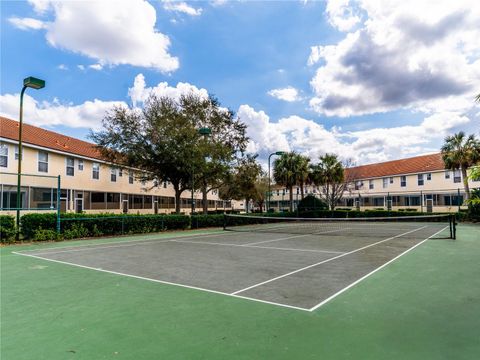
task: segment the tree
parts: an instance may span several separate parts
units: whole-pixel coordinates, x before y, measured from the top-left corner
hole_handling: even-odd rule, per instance
[[[442,157],[446,168],[452,170],[461,170],[466,197],[466,201],[468,201],[470,197],[470,190],[468,182],[467,171],[468,168],[476,164],[480,159],[480,143],[473,134],[467,137],[465,133],[461,131],[461,132],[445,138],[445,142],[441,149]]]
[[[249,209],[248,205],[250,201],[258,198],[258,186],[257,184],[263,173],[261,166],[256,160],[257,156],[247,155],[246,157],[239,159],[238,163],[233,172],[229,176],[229,180],[224,183],[220,188],[220,197],[224,199],[245,200],[247,213]]]
[[[180,213],[181,195],[186,189],[191,189],[194,178],[204,177],[200,183],[204,188],[213,182],[235,157],[238,152],[243,152],[247,143],[245,132],[246,126],[237,119],[233,119],[233,113],[220,108],[217,100],[211,97],[205,98],[192,94],[183,95],[177,100],[167,97],[150,96],[142,109],[119,107],[115,107],[107,113],[102,122],[104,129],[97,132],[92,132],[90,136],[96,143],[99,150],[108,161],[141,170],[139,181],[153,181],[153,186],[157,186],[166,180],[171,183],[175,192],[176,213]],[[207,140],[199,134],[198,129],[203,127],[210,127],[213,135]],[[216,170],[203,175],[207,167]]]
[[[269,187],[269,180],[265,173],[261,172],[260,177],[256,180],[255,185],[255,193],[253,199],[253,200],[256,204],[261,210],[263,213],[263,208],[264,208],[267,195]]]
[[[299,169],[302,163],[302,156],[294,152],[289,152],[282,155],[274,161],[273,170],[273,178],[277,184],[284,186],[289,189],[290,211],[293,212],[293,186],[298,185],[300,181],[300,174]]]
[[[310,173],[309,164],[310,160],[307,156],[298,155],[297,171],[298,185],[300,185],[301,199],[304,199],[304,188],[306,183],[309,178]]]
[[[311,172],[310,178],[312,182],[319,187],[321,199],[327,204],[329,209],[333,211],[338,203],[342,198],[350,182],[354,179],[354,175],[352,171],[346,171],[351,165],[350,161],[343,163],[339,160],[337,155],[328,153],[319,157],[319,163],[310,166]]]

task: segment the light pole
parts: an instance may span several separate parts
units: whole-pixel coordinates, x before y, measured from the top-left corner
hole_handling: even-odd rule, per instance
[[[192,180],[191,199],[191,214],[192,216],[195,210],[194,197],[194,166],[192,161]],[[198,134],[199,134],[205,138],[209,136],[211,133],[211,129],[207,127],[203,127],[197,130]]]
[[[271,158],[273,155],[277,155],[280,156],[286,153],[283,151],[276,151],[278,152],[271,153],[268,158],[268,193],[267,212],[267,214],[270,208],[271,196],[271,173],[270,166]]]
[[[16,227],[17,225],[16,239],[18,242],[20,231],[20,219],[21,197],[21,164],[23,155],[22,154],[22,138],[23,116],[23,97],[26,90],[28,88],[36,89],[37,90],[45,87],[45,81],[34,77],[29,77],[24,79],[23,83],[23,87],[21,91],[20,98],[19,128],[18,145],[18,156],[17,179],[17,187],[16,210]]]

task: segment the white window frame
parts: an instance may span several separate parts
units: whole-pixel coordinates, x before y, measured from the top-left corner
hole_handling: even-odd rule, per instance
[[[427,173],[426,175],[426,179],[427,181],[431,181],[432,175],[431,173]]]
[[[445,173],[445,179],[450,179],[451,175],[451,174],[450,170],[446,170]]]
[[[133,184],[134,182],[134,175],[132,170],[129,170],[128,176],[128,180],[129,184]]]
[[[15,145],[14,148],[14,159],[17,160],[19,159],[19,149],[18,145]]]
[[[117,169],[115,167],[111,167],[110,174],[110,181],[112,182],[116,182],[117,180]]]
[[[374,189],[374,180],[369,180],[369,189]]]
[[[402,187],[406,187],[407,185],[407,177],[405,176],[401,176],[400,179],[400,186]]]
[[[420,186],[424,186],[425,181],[424,176],[424,174],[417,174],[417,185]]]
[[[5,166],[1,165],[0,166],[0,167],[7,168],[8,168],[8,155],[9,149],[7,144],[5,143],[0,143],[0,157],[5,158]]]
[[[44,173],[48,173],[49,163],[49,153],[46,151],[39,150],[37,153],[37,168],[38,172]],[[40,160],[40,154],[42,154],[42,153],[46,155],[46,161],[44,161]],[[46,171],[40,170],[40,164],[46,164]]]
[[[389,178],[382,178],[383,186],[383,188],[388,188],[389,180]]]
[[[390,177],[389,179],[389,183],[392,184],[394,183],[394,177]]]
[[[75,176],[75,158],[74,158],[70,156],[65,158],[65,172],[66,176],[70,176],[71,177]],[[73,173],[71,174],[68,173],[68,168],[73,169]],[[71,166],[68,164],[69,160],[73,160],[73,164]]]
[[[99,180],[100,176],[100,163],[94,162],[92,164],[92,179],[95,180]],[[95,177],[95,173],[97,173],[97,177]]]
[[[456,169],[455,171],[454,169],[453,177],[454,183],[461,183],[462,181],[462,175],[460,169]],[[457,180],[458,178],[458,182]]]
[[[78,164],[78,171],[83,171],[84,169],[84,161],[81,159],[79,159],[77,160]]]

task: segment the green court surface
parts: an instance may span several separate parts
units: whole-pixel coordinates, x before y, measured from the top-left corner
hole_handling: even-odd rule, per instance
[[[304,311],[192,289],[129,277],[18,255],[12,252],[105,243],[115,243],[141,239],[162,239],[189,236],[207,232],[192,232],[33,245],[3,247],[0,252],[1,270],[1,327],[0,360],[43,359],[301,359],[478,359],[480,351],[480,225],[458,225],[457,240],[428,240],[313,311]]]

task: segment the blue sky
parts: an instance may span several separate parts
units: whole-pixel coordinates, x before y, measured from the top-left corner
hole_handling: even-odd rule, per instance
[[[185,91],[215,94],[223,105],[232,109],[249,127],[250,151],[258,153],[263,161],[270,151],[295,150],[315,158],[326,152],[334,152],[359,164],[410,156],[437,151],[445,136],[459,130],[479,135],[480,109],[473,101],[474,95],[480,92],[480,8],[474,1],[436,2],[434,8],[426,1],[360,1],[211,1],[63,1],[1,1],[1,71],[0,114],[14,119],[18,118],[18,96],[23,78],[31,75],[47,80],[46,89],[27,91],[25,118],[27,122],[86,140],[90,128],[99,129],[104,112],[115,104],[140,106],[150,91],[174,97]]]

